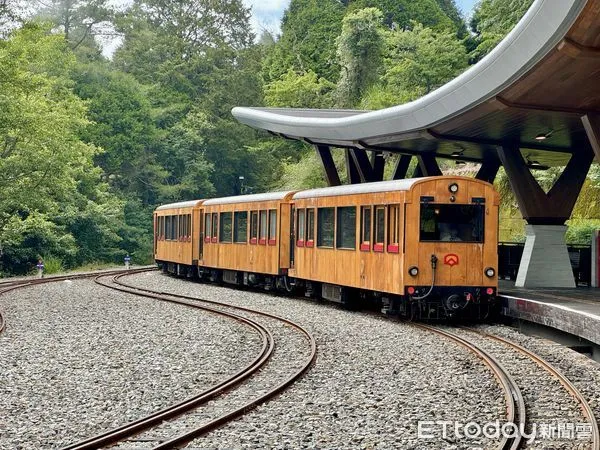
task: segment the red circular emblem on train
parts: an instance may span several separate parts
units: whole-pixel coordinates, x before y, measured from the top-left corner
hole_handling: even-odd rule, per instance
[[[454,254],[446,254],[444,257],[444,264],[451,266],[451,267],[459,264],[459,259],[458,255]]]

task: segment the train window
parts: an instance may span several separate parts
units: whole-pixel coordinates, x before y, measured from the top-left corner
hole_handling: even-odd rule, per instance
[[[269,245],[275,245],[276,243],[277,231],[277,214],[275,209],[271,209],[273,210],[269,210],[269,239],[268,241]]]
[[[297,247],[303,247],[305,243],[305,209],[297,209],[297,226],[296,230],[297,236]]]
[[[484,241],[484,205],[427,204],[422,204],[420,216],[420,241],[464,242],[480,243]]]
[[[370,251],[371,237],[371,230],[372,226],[371,213],[372,209],[371,206],[361,206],[361,242],[360,249],[363,251]]]
[[[204,215],[206,216],[205,217],[204,238],[205,242],[209,242],[210,240],[212,228],[211,222],[212,214],[208,213]]]
[[[388,240],[387,251],[391,253],[399,253],[400,229],[400,205],[389,205],[388,208]]]
[[[187,239],[190,240],[191,240],[191,214],[187,214],[186,217],[186,232],[185,234]]]
[[[314,247],[314,238],[315,216],[315,212],[314,208],[308,208],[306,215],[306,247]]]
[[[172,216],[173,223],[172,224],[172,240],[179,240],[178,232],[179,228],[179,216],[177,215],[173,215],[175,216]]]
[[[333,248],[334,244],[334,208],[329,207],[327,208],[318,208],[317,219],[317,246],[322,247],[329,247]]]
[[[337,226],[336,247],[346,249],[356,249],[356,207],[337,207]]]
[[[267,220],[267,211],[265,210],[261,210],[259,216],[259,244],[266,244],[267,236],[267,229],[268,225]]]
[[[247,228],[248,214],[246,211],[240,212],[239,211],[234,213],[234,242],[239,243],[247,243]]]
[[[232,212],[221,212],[220,215],[219,241],[225,243],[232,242]]]
[[[250,243],[252,244],[256,244],[258,239],[258,211],[251,211],[250,216]]]
[[[375,206],[374,241],[373,250],[377,252],[384,252],[385,236],[385,206]]]
[[[218,216],[218,213],[212,213],[212,223],[211,242],[217,243]]]
[[[164,240],[165,229],[164,224],[164,216],[159,216],[158,219],[158,228],[159,240]]]
[[[167,240],[171,240],[171,231],[172,217],[170,216],[166,216],[165,235],[165,239]]]
[[[178,226],[179,224],[178,230],[178,234],[177,236],[178,240],[183,240],[184,234],[185,234],[184,230],[185,224],[184,217],[183,215],[179,215],[178,218]]]

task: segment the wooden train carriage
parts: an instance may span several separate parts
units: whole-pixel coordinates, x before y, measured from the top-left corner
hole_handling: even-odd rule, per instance
[[[157,208],[154,212],[154,257],[156,262],[163,265],[164,269],[174,273],[190,275],[191,269],[196,266],[199,259],[202,244],[200,239],[201,207],[203,200],[196,200],[163,205]]]
[[[223,270],[223,280],[229,282],[239,282],[236,275],[243,272],[256,274],[277,275],[287,272],[290,262],[290,237],[289,237],[291,210],[290,199],[294,192],[275,192],[277,193],[256,194],[222,198],[208,200],[203,203],[204,217],[203,232],[204,246],[200,264],[203,268]]]
[[[298,192],[293,197],[295,212],[295,247],[289,276],[323,283],[322,296],[339,301],[340,285],[365,290],[406,296],[407,287],[417,288],[416,297],[420,287],[429,287],[432,282],[432,254],[436,260],[435,286],[450,286],[497,287],[497,234],[499,197],[492,185],[472,178],[442,176],[438,177],[398,180],[318,189]],[[494,269],[494,273],[491,277],[483,274],[486,268]]]

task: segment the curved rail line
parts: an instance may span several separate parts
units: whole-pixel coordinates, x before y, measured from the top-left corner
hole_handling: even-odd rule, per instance
[[[526,416],[526,409],[523,396],[513,377],[509,374],[497,360],[488,353],[470,341],[462,337],[450,332],[434,326],[410,322],[413,326],[441,335],[451,340],[468,349],[483,361],[491,370],[498,381],[504,392],[507,410],[507,423],[513,423],[518,429],[514,437],[504,436],[497,449],[500,450],[516,450],[520,448],[522,444],[522,439],[521,430],[525,430]]]
[[[301,368],[269,392],[238,408],[186,433],[163,442],[155,448],[175,448],[188,442],[236,418],[241,416],[280,393],[303,375],[312,365],[316,358],[316,342],[313,336],[301,326],[285,318],[249,308],[235,306],[211,300],[156,291],[126,284],[118,280],[132,273],[128,273],[113,277],[113,282],[120,286],[108,285],[95,280],[100,284],[113,289],[146,297],[194,307],[223,315],[235,317],[244,321],[255,322],[242,316],[211,307],[199,305],[198,302],[256,314],[261,316],[280,321],[300,331],[310,344],[311,350],[309,357],[304,362]],[[274,344],[271,333],[267,330],[269,338],[268,355],[258,356],[251,368],[245,368],[229,379],[224,381],[202,393],[159,411],[130,423],[64,448],[64,450],[71,449],[90,449],[113,444],[128,437],[150,428],[166,419],[175,417],[200,406],[209,400],[240,383],[263,366],[271,356]]]
[[[591,407],[581,392],[572,383],[569,379],[551,364],[541,357],[528,349],[516,343],[502,337],[471,328],[463,328],[466,330],[497,341],[512,348],[531,359],[548,372],[560,382],[571,395],[579,405],[584,416],[590,424],[592,428],[592,450],[600,450],[600,433],[598,423]]]
[[[206,403],[213,398],[240,383],[264,366],[273,354],[274,348],[274,340],[271,332],[259,323],[236,314],[224,312],[220,310],[208,307],[204,307],[185,301],[173,301],[177,303],[197,308],[219,315],[230,318],[246,325],[256,330],[261,338],[261,351],[250,363],[228,378],[191,397],[162,409],[142,418],[114,428],[84,440],[63,448],[63,450],[72,449],[93,449],[103,446],[113,445],[126,438],[134,435],[166,420],[171,419]],[[100,280],[104,276],[100,276],[95,279],[96,283],[109,288],[150,298],[161,300],[172,301],[160,295],[145,294],[105,283]]]

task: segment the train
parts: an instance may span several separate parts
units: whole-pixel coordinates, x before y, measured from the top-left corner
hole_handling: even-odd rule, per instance
[[[191,201],[161,205],[154,212],[154,259],[163,272],[202,280],[325,299],[351,307],[367,303],[384,312],[414,319],[485,318],[497,308],[498,225],[499,195],[490,183],[468,177],[436,176],[300,190],[253,194]]]

